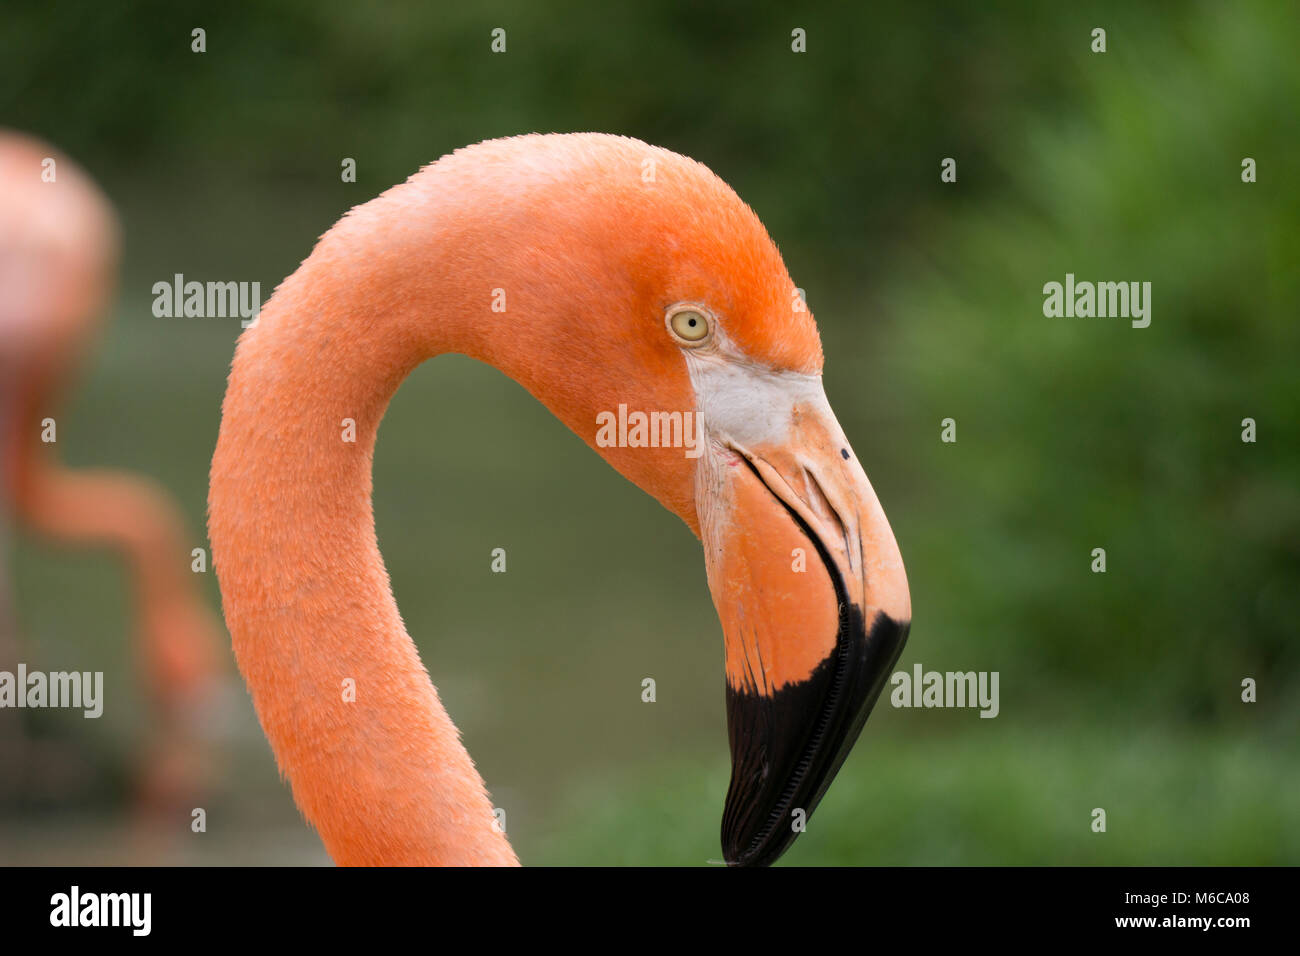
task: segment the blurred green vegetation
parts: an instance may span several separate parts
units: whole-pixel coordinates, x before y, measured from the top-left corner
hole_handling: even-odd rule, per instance
[[[1300,188],[1300,25],[1290,4],[900,5],[640,4],[619,8],[570,1],[446,7],[289,2],[269,8],[159,3],[9,6],[0,40],[0,123],[43,135],[86,165],[121,206],[127,257],[116,311],[59,432],[71,464],[113,464],[154,474],[180,497],[200,544],[208,465],[237,321],[154,319],[148,289],[171,275],[260,281],[266,295],[339,215],[451,149],[497,135],[590,129],[634,135],[706,161],[766,222],[824,330],[827,392],[887,511],[907,563],[916,618],[900,667],[1001,672],[1001,715],[879,708],[788,863],[1300,863],[1300,648],[1300,391]],[[404,616],[526,863],[693,863],[716,860],[727,764],[719,634],[696,541],[677,520],[602,464],[520,388],[493,370],[448,356],[416,371],[386,417],[375,466],[378,532]],[[69,555],[23,540],[15,560],[20,613],[35,659],[108,672],[110,701],[134,699],[121,571],[105,556]],[[268,831],[299,843],[294,859],[324,859],[296,815],[242,697],[228,774],[186,861],[263,861]],[[121,778],[145,714],[128,704],[91,723],[49,714],[58,731],[107,764],[62,813],[8,813],[0,829],[37,860],[70,831],[86,853],[111,838],[122,810]],[[1042,317],[1042,285],[1077,278],[1152,282],[1152,323]],[[488,54],[489,30],[507,28],[508,54]],[[508,548],[509,573],[488,573],[491,548]],[[641,677],[657,678],[658,703],[640,703]],[[339,182],[342,157],[358,159],[358,183]],[[1092,807],[1108,810],[1108,834],[1088,830]],[[1240,681],[1258,679],[1259,703],[1240,703]],[[793,27],[808,30],[808,53],[788,52]],[[957,158],[958,183],[940,183],[939,161]],[[1089,573],[1092,548],[1107,549],[1107,574]],[[1107,28],[1108,52],[1090,53],[1092,27]],[[207,54],[189,52],[194,26],[207,29]],[[938,441],[944,417],[957,420],[957,444]],[[1240,442],[1242,418],[1258,421],[1258,443]],[[1240,182],[1244,156],[1258,161],[1259,182]],[[73,815],[101,821],[90,833],[65,827]]]

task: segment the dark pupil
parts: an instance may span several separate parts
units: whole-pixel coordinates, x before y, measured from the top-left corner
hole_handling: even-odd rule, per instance
[[[688,320],[688,324],[693,328],[696,324],[696,319],[692,318]]]

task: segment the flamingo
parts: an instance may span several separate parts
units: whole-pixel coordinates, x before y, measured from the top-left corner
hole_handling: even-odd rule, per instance
[[[883,509],[824,396],[818,330],[757,215],[705,165],[637,140],[603,134],[550,134],[493,140],[455,151],[344,216],[275,292],[235,349],[210,476],[209,532],[228,630],[257,714],[298,806],[339,865],[517,865],[481,780],[403,625],[377,543],[372,506],[372,459],[379,421],[399,384],[421,362],[440,353],[461,353],[494,366],[524,386],[613,467],[676,514],[703,543],[708,584],[722,625],[732,774],[722,821],[723,854],[729,865],[768,865],[790,845],[848,754],[905,642],[912,613],[903,562]],[[705,451],[597,442],[597,423],[620,407],[698,416]]]
[[[110,203],[84,171],[47,144],[21,134],[0,130],[0,498],[7,512],[34,533],[66,545],[115,549],[130,566],[139,617],[139,659],[155,720],[157,741],[141,769],[136,806],[147,815],[194,791],[206,773],[196,742],[194,719],[218,681],[218,624],[202,600],[189,568],[189,548],[180,512],[163,490],[139,475],[102,469],[66,470],[42,436],[77,358],[87,346],[114,288],[119,245],[118,226]],[[17,655],[17,639],[11,632],[4,651],[6,663]]]

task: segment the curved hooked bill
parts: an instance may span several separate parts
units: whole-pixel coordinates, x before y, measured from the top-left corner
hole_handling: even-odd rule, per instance
[[[852,748],[904,646],[912,617],[906,579],[895,539],[869,481],[823,400],[819,407],[795,406],[789,437],[778,444],[741,445],[727,441],[716,509],[704,525],[709,581],[726,639],[728,726],[733,769],[721,826],[724,855],[728,865],[770,865],[796,838]]]

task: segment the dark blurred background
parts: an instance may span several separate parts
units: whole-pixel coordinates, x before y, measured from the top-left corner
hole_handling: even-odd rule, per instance
[[[899,668],[999,671],[1002,713],[991,721],[970,710],[895,710],[883,701],[788,863],[1300,863],[1299,621],[1300,617],[1300,267],[1300,19],[1291,3],[964,4],[597,3],[361,4],[316,0],[274,5],[6,3],[0,28],[0,124],[44,137],[88,168],[120,208],[126,254],[117,304],[60,424],[60,450],[71,465],[118,465],[154,475],[179,496],[201,547],[207,471],[238,319],[155,319],[150,287],[183,272],[187,279],[261,281],[264,299],[340,215],[455,147],[528,131],[601,131],[631,135],[700,159],[736,188],[765,221],[823,328],[827,392],[886,509],[908,566],[915,621]],[[403,615],[526,863],[697,863],[721,858],[717,832],[728,773],[720,638],[698,544],[678,520],[613,472],[511,380],[462,357],[442,357],[419,369],[396,396],[377,448],[375,500],[379,535]],[[0,862],[133,862],[125,781],[145,715],[126,650],[133,625],[122,569],[107,555],[60,552],[20,538],[12,564],[29,666],[105,670],[109,705],[100,721],[46,711],[30,730],[81,756],[65,789],[0,809]],[[207,803],[208,833],[192,834],[182,818],[170,859],[218,864],[327,861],[293,806],[241,687],[218,734],[228,767]],[[1042,286],[1070,272],[1080,279],[1152,282],[1152,322],[1044,318]],[[489,573],[493,547],[508,549],[509,573]],[[492,28],[507,29],[507,53],[489,52]],[[958,442],[940,443],[940,420],[956,419]],[[957,183],[940,182],[942,158],[957,159]],[[1092,808],[1107,809],[1108,833],[1091,832]],[[1107,549],[1107,574],[1089,570],[1094,547]],[[357,159],[357,182],[340,182],[342,158]],[[1091,53],[1093,27],[1107,29],[1107,53]],[[1241,182],[1242,158],[1257,160],[1258,183]],[[657,680],[658,702],[640,702],[644,676]],[[1240,701],[1244,677],[1258,681],[1258,703]],[[1240,441],[1244,417],[1258,421],[1258,442]],[[793,28],[807,30],[807,53],[791,53]],[[207,53],[190,52],[193,28],[206,30]]]

